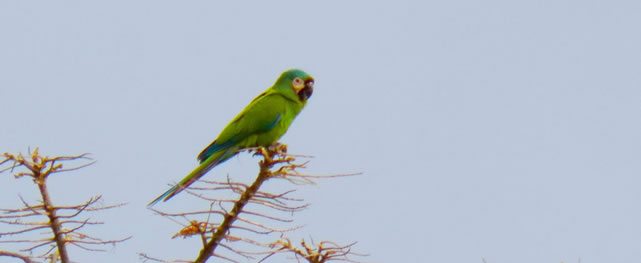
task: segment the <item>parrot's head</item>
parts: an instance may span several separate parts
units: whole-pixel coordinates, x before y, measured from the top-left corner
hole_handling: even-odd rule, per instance
[[[305,72],[301,70],[297,69],[291,69],[282,73],[274,86],[279,89],[283,92],[289,97],[296,98],[302,102],[306,102],[311,96],[313,92],[314,80],[312,76]]]

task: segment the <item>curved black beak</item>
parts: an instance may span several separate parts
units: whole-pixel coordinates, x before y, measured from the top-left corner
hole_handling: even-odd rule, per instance
[[[314,81],[313,79],[309,79],[305,81],[305,85],[303,89],[300,90],[297,94],[300,100],[305,101],[310,98],[313,92]]]

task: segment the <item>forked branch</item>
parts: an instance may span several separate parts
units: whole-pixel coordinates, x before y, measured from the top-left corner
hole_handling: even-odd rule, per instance
[[[314,242],[308,243],[303,239],[300,243],[300,247],[298,247],[292,243],[289,239],[285,238],[277,241],[272,245],[277,248],[277,253],[293,253],[298,261],[302,259],[310,263],[324,263],[332,261],[339,261],[357,263],[359,262],[350,258],[350,256],[366,256],[366,255],[357,253],[352,251],[352,247],[356,244],[356,242],[346,245],[339,245],[330,241],[321,241],[317,246]],[[267,257],[260,261],[263,262]]]
[[[301,174],[297,171],[305,167],[308,162],[296,163],[296,156],[287,154],[285,145],[280,144],[267,148],[251,149],[263,158],[259,163],[259,173],[251,184],[232,181],[229,177],[224,181],[208,181],[202,180],[195,185],[188,188],[187,192],[193,196],[208,203],[207,209],[195,211],[165,212],[152,209],[157,214],[174,221],[184,226],[173,238],[199,237],[202,243],[202,247],[196,259],[188,262],[204,263],[212,257],[231,262],[240,262],[234,257],[248,260],[266,258],[274,254],[292,251],[293,246],[283,246],[284,243],[272,242],[289,232],[299,229],[301,226],[286,226],[293,221],[290,217],[293,213],[306,209],[309,205],[302,200],[291,196],[294,190],[275,193],[265,191],[263,186],[269,179],[281,179],[297,185],[304,184],[312,184],[318,179],[352,175],[313,176]],[[349,247],[329,246],[330,242],[323,242],[320,252],[327,260],[337,260],[340,249],[349,249]],[[145,254],[139,254],[146,260],[160,262],[169,262],[150,257]]]
[[[57,173],[76,170],[95,163],[85,154],[74,156],[65,156],[51,157],[40,155],[37,148],[26,157],[21,154],[4,153],[0,162],[0,172],[11,171],[16,178],[30,177],[37,186],[41,199],[37,204],[31,204],[20,197],[21,207],[14,209],[0,209],[0,223],[8,225],[18,229],[0,233],[0,238],[11,236],[31,235],[32,237],[8,240],[0,240],[1,243],[27,244],[27,246],[20,251],[29,253],[30,257],[12,252],[0,251],[0,256],[8,256],[31,260],[35,258],[48,259],[52,262],[60,261],[64,263],[70,262],[67,248],[68,244],[90,251],[100,251],[95,246],[119,243],[128,239],[105,240],[91,236],[81,231],[84,227],[91,225],[102,224],[102,222],[94,221],[89,218],[81,218],[83,213],[115,208],[125,204],[120,204],[108,206],[99,205],[102,196],[96,196],[78,205],[58,206],[54,205],[48,190],[47,179],[52,175]],[[64,164],[85,159],[85,163],[68,168],[64,168]],[[41,233],[46,228],[51,229],[49,233]],[[44,252],[37,252],[40,248]]]

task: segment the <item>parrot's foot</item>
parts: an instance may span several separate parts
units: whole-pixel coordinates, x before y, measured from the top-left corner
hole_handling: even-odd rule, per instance
[[[270,155],[270,151],[264,147],[259,147],[255,150],[257,151],[252,155],[257,156],[257,155],[264,156],[268,156]]]
[[[287,152],[288,148],[286,144],[282,144],[278,142],[276,142],[268,147],[269,152],[273,152],[280,155],[284,155],[288,153]]]
[[[260,147],[254,148],[255,152],[252,156],[257,156],[259,155],[269,159],[276,158],[274,157],[279,156],[283,157],[287,156],[287,145],[279,143],[275,143],[267,147]]]

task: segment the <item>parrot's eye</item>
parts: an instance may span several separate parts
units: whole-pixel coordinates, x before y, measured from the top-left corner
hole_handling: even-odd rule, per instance
[[[304,84],[303,80],[299,78],[295,78],[293,81],[293,86],[296,87],[303,85],[304,85]]]

